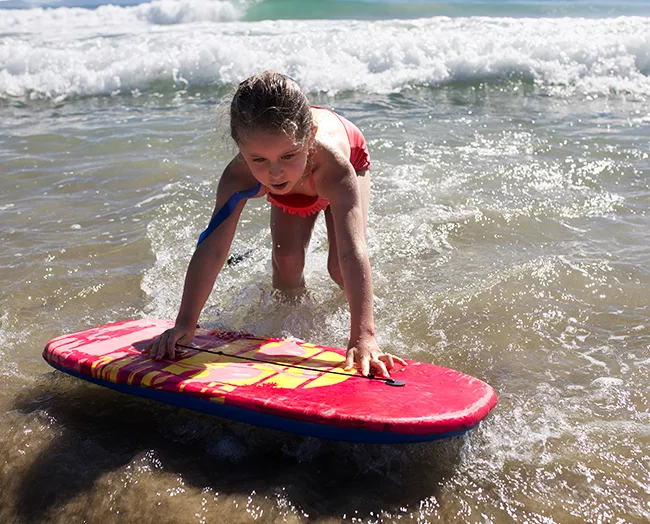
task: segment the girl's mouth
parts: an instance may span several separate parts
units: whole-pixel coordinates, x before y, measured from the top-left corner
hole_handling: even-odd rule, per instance
[[[288,182],[283,182],[285,183],[275,184],[271,184],[270,187],[275,190],[282,190],[286,188],[288,184]]]

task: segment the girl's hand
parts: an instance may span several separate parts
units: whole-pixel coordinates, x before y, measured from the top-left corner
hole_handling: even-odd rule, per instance
[[[177,343],[184,344],[188,344],[193,340],[196,327],[189,328],[181,325],[177,325],[165,331],[145,348],[143,352],[148,354],[154,360],[159,360],[167,357],[172,360],[176,357],[175,347]]]
[[[347,350],[345,366],[346,371],[353,369],[355,361],[360,366],[362,375],[366,376],[372,371],[376,374],[386,378],[390,378],[389,371],[393,369],[396,363],[406,366],[407,362],[396,356],[383,352],[378,346],[374,338],[374,337],[358,341],[355,345],[351,345]]]

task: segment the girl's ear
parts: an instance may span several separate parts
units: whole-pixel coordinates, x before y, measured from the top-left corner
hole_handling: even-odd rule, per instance
[[[312,126],[312,130],[310,136],[310,142],[313,142],[317,133],[318,129],[318,126],[315,122]]]

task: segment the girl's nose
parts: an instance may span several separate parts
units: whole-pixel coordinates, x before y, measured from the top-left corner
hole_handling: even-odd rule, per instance
[[[284,172],[284,171],[279,165],[275,164],[271,164],[270,168],[269,169],[269,173],[272,178],[277,178],[282,176]]]

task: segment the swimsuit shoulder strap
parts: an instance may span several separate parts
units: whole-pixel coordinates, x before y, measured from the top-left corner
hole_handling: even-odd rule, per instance
[[[316,192],[314,179],[313,178],[313,171],[310,165],[309,173],[308,174],[309,182],[311,189],[315,191]]]

